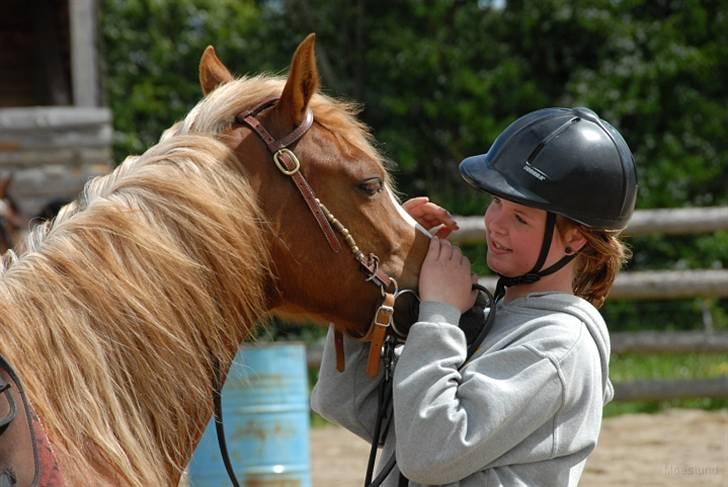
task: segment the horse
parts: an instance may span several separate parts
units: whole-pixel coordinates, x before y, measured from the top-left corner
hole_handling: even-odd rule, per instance
[[[12,174],[0,179],[0,254],[1,254],[12,248],[17,241],[23,224],[18,205],[9,193],[9,189],[12,182]]]
[[[64,206],[72,202],[72,200],[58,197],[60,198],[54,198],[48,201],[31,220],[31,224],[38,224],[53,219],[61,210]]]
[[[320,94],[313,33],[296,47],[287,77],[264,74],[234,77],[209,46],[200,59],[199,78],[204,98],[142,155],[128,157],[109,174],[90,180],[76,200],[63,208],[54,219],[36,226],[25,239],[23,254],[6,253],[0,265],[0,350],[23,380],[26,395],[51,446],[65,482],[70,485],[176,485],[212,415],[216,372],[227,372],[240,343],[250,338],[257,324],[272,314],[324,323],[335,322],[340,329],[356,337],[365,336],[381,311],[383,296],[398,286],[415,288],[429,239],[399,205],[388,170],[368,130],[356,117],[355,105]],[[272,157],[260,133],[287,145]]]

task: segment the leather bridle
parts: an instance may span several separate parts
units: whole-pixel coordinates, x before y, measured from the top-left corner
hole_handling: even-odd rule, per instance
[[[397,282],[380,268],[380,258],[375,254],[362,252],[350,232],[326,207],[318,198],[301,171],[301,163],[291,148],[311,127],[314,121],[313,113],[307,108],[302,122],[287,135],[277,139],[264,127],[258,116],[278,102],[279,97],[273,97],[264,100],[251,109],[240,113],[235,118],[237,123],[248,126],[266,145],[275,165],[282,174],[291,178],[298,190],[333,252],[337,253],[342,249],[337,233],[342,236],[365,276],[365,281],[370,282],[378,287],[382,296],[382,301],[375,313],[367,333],[357,339],[370,342],[367,371],[370,377],[375,377],[379,372],[382,350],[386,338],[390,334],[395,300],[398,290]],[[215,363],[214,391],[215,421],[222,458],[231,481],[235,487],[239,485],[236,478],[228,454],[225,442],[221,404],[222,382],[222,373]],[[335,332],[336,365],[339,372],[344,370],[343,332],[337,328]]]
[[[379,288],[383,299],[376,311],[367,333],[358,339],[371,343],[367,370],[370,377],[378,375],[381,351],[385,339],[390,330],[394,308],[394,304],[398,289],[397,281],[385,273],[380,267],[380,258],[374,253],[365,254],[361,251],[351,233],[328,209],[317,197],[301,171],[301,164],[295,153],[290,148],[312,127],[314,120],[313,113],[307,108],[302,122],[291,132],[278,140],[266,129],[258,118],[259,114],[278,103],[279,97],[272,97],[264,100],[250,110],[237,114],[235,121],[252,129],[266,145],[276,166],[281,173],[291,178],[333,251],[337,254],[341,248],[337,233],[341,235],[366,276],[365,281],[373,283]],[[337,329],[335,335],[337,371],[344,371],[343,333]]]

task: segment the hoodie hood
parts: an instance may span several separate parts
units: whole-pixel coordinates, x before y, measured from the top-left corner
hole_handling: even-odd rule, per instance
[[[599,353],[602,373],[602,389],[604,393],[604,403],[610,402],[614,396],[614,389],[609,377],[609,361],[611,350],[609,334],[605,321],[597,309],[585,300],[577,296],[561,293],[548,293],[538,296],[538,308],[555,312],[567,313],[577,318],[584,323],[596,345]]]

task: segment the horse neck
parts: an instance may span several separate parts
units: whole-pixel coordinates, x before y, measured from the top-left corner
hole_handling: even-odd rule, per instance
[[[6,271],[0,283],[0,353],[5,353],[18,369],[35,410],[46,426],[51,441],[68,461],[69,478],[75,474],[86,483],[91,476],[120,478],[128,485],[166,485],[175,482],[191,455],[212,413],[212,380],[215,364],[226,371],[240,345],[261,313],[268,270],[267,247],[261,235],[254,200],[244,191],[232,191],[235,196],[213,198],[204,193],[204,181],[191,181],[191,187],[171,188],[175,199],[190,198],[172,207],[163,202],[145,202],[155,209],[140,218],[138,213],[110,208],[80,213],[41,247],[32,249]],[[167,187],[174,177],[163,178]]]

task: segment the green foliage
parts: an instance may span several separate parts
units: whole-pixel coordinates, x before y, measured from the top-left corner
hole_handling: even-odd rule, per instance
[[[638,206],[646,208],[726,203],[728,144],[723,131],[728,122],[728,78],[728,21],[721,2],[653,2],[633,0],[568,2],[564,0],[508,1],[503,9],[493,9],[489,2],[360,0],[347,5],[327,0],[249,1],[233,0],[106,0],[103,5],[102,29],[109,95],[119,136],[118,153],[139,151],[155,141],[163,129],[186,112],[201,97],[196,78],[198,58],[206,45],[215,44],[221,57],[238,73],[285,70],[293,48],[309,31],[318,33],[317,51],[325,91],[364,103],[363,117],[373,128],[386,153],[398,164],[399,187],[407,194],[427,192],[459,213],[473,208],[472,197],[463,188],[455,166],[465,155],[484,151],[505,126],[524,112],[550,105],[588,105],[622,130],[637,156],[641,186]]]
[[[665,379],[672,379],[683,380],[699,378],[716,378],[728,374],[728,353],[709,354],[703,353],[695,353],[645,354],[625,353],[612,355],[610,367],[610,378],[615,382],[626,382],[638,380]]]
[[[268,65],[271,53],[261,28],[264,14],[256,2],[248,0],[104,0],[101,21],[106,87],[114,118],[115,138],[115,156],[119,162],[128,154],[140,153],[157,141],[163,131],[185,115],[202,96],[197,77],[200,56],[207,45],[213,45],[221,58],[228,59],[239,74],[281,68],[284,64]]]
[[[158,139],[163,130],[185,114],[201,96],[197,81],[197,67],[202,50],[211,43],[235,73],[284,72],[297,43],[309,32],[317,32],[317,54],[324,92],[363,103],[362,119],[371,125],[383,151],[397,164],[396,179],[404,197],[425,194],[457,214],[482,214],[486,198],[463,185],[456,166],[464,156],[485,152],[498,133],[520,114],[546,106],[589,106],[617,127],[631,145],[636,157],[640,181],[639,208],[728,205],[728,138],[724,136],[728,121],[728,1],[628,0],[509,0],[505,2],[450,0],[418,1],[355,0],[347,3],[319,0],[105,0],[102,5],[102,44],[108,97],[114,116],[116,159],[142,151]],[[655,235],[631,239],[634,256],[628,270],[722,268],[728,261],[728,231],[710,235],[670,237]],[[608,302],[603,311],[613,330],[699,328],[704,306],[699,299],[673,302]],[[728,299],[706,302],[717,328],[728,328]],[[485,273],[482,245],[465,249],[479,274]],[[276,324],[273,332],[296,336]]]
[[[629,354],[613,355],[610,366],[610,378],[615,382],[626,382],[638,380],[667,379],[683,380],[696,378],[716,378],[728,374],[728,354]],[[628,413],[655,413],[670,408],[683,407],[681,408],[723,409],[728,408],[728,400],[713,398],[697,398],[656,401],[613,402],[605,406],[605,417]]]

